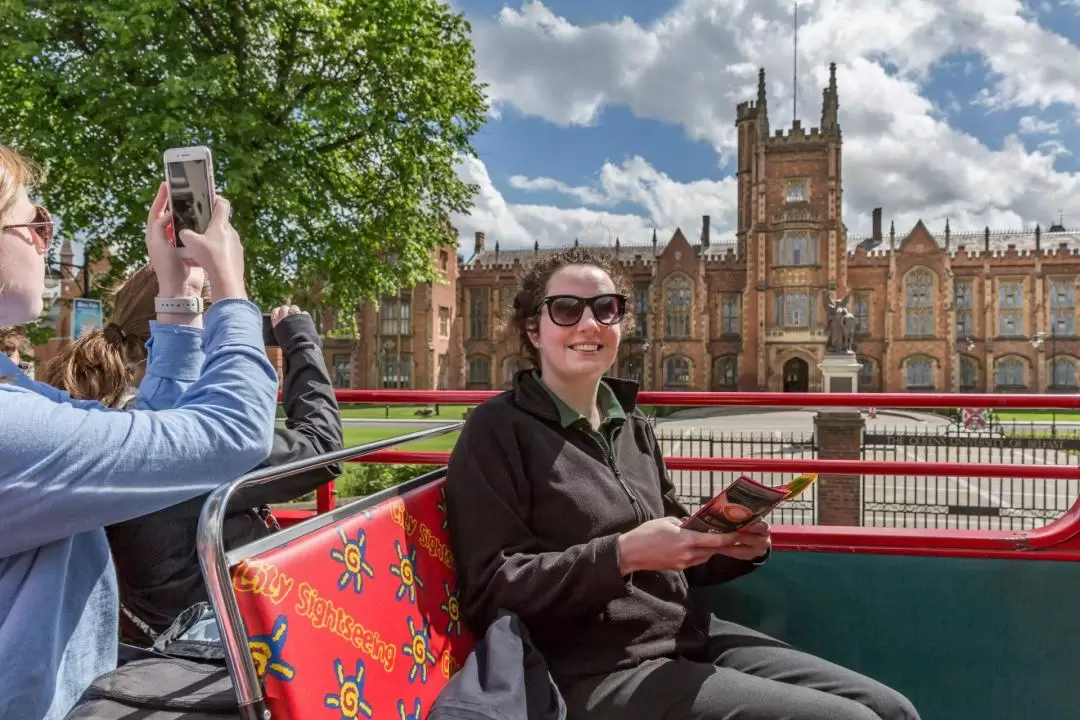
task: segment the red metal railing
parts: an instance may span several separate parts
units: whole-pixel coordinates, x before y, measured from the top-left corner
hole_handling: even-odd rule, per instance
[[[1041,528],[1020,532],[801,526],[776,526],[773,541],[778,549],[815,550],[843,548],[852,552],[903,553],[973,556],[1015,556],[1018,551],[1040,550],[1039,559],[1080,560],[1080,500],[1062,518]],[[638,394],[638,404],[655,406],[856,407],[927,409],[963,406],[986,408],[1080,410],[1080,396],[1021,394],[794,393],[718,393],[645,391]],[[1080,480],[1080,467],[1066,466],[924,462],[889,462],[849,460],[670,457],[665,459],[670,470],[812,473],[848,475],[909,475]],[[442,391],[342,390],[335,393],[341,404],[475,405],[495,395],[497,391]],[[450,457],[448,452],[382,451],[363,457],[362,463],[445,465]],[[332,508],[333,497],[330,485],[319,492],[317,513]],[[283,512],[283,517],[299,519],[301,511]]]

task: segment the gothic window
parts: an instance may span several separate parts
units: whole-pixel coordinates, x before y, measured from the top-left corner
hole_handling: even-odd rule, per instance
[[[911,337],[928,337],[933,335],[934,299],[933,276],[928,269],[919,267],[913,270],[907,275],[905,294],[905,335]]]
[[[1001,359],[997,363],[997,386],[1004,389],[1011,388],[1021,388],[1026,387],[1025,376],[1025,363],[1018,358],[1010,357]]]
[[[469,332],[469,339],[480,340],[489,339],[489,321],[490,289],[486,287],[468,288]]]
[[[332,362],[334,375],[333,376],[333,384],[336,389],[347,389],[351,387],[351,356],[346,354],[334,354]]]
[[[735,294],[725,294],[722,300],[722,333],[726,335],[740,335],[740,296]]]
[[[1075,298],[1075,278],[1052,278],[1050,282],[1050,308],[1051,312],[1050,325],[1050,335],[1058,337],[1072,337],[1076,335],[1075,328],[1076,305]]]
[[[737,356],[723,356],[716,358],[713,362],[713,388],[716,390],[727,390],[734,389],[738,385]]]
[[[785,199],[786,203],[793,203],[808,202],[809,198],[807,183],[804,178],[799,180],[788,180],[785,187]]]
[[[409,289],[396,296],[384,296],[379,305],[379,327],[381,335],[392,335],[411,336],[412,332],[411,315],[411,304],[412,294]]]
[[[1075,391],[1077,386],[1076,359],[1069,357],[1058,357],[1053,360],[1051,389],[1056,390],[1064,388]]]
[[[779,327],[794,328],[805,328],[810,327],[814,320],[814,308],[809,291],[803,290],[789,290],[787,291],[778,291],[775,296],[774,317],[774,324]]]
[[[801,266],[817,264],[817,242],[811,233],[801,231],[792,233],[786,233],[776,239],[774,265],[779,266]]]
[[[954,283],[954,302],[956,314],[956,336],[960,338],[969,338],[974,336],[973,323],[973,279],[956,279]]]
[[[906,365],[906,372],[907,388],[910,390],[934,390],[933,369],[933,359],[926,357],[915,357],[907,360]]]
[[[644,340],[648,338],[649,309],[649,283],[638,283],[634,285],[633,296],[635,320],[635,324],[632,337],[638,339]]]
[[[382,366],[382,389],[409,389],[411,385],[411,357],[403,355],[399,357],[395,356],[385,356]]]
[[[485,389],[491,384],[491,366],[490,359],[485,356],[475,356],[468,359],[467,368],[467,382],[470,388]]]
[[[665,337],[674,339],[689,338],[691,334],[691,284],[688,278],[678,276],[668,280],[665,289]]]
[[[972,392],[976,389],[978,382],[978,365],[976,360],[967,356],[961,356],[960,361],[960,373],[959,382],[960,390],[964,392]]]
[[[1000,281],[999,286],[999,337],[1022,337],[1024,333],[1023,312],[1023,294],[1021,281]]]
[[[854,308],[853,312],[856,321],[855,332],[861,334],[870,332],[869,310],[869,296],[865,293],[859,293],[854,296]]]
[[[858,360],[861,364],[858,376],[859,391],[863,392],[872,391],[874,384],[874,362],[872,358],[859,356]]]
[[[664,360],[664,367],[665,385],[669,387],[684,387],[689,386],[691,382],[690,375],[690,362],[688,358],[681,356],[672,356]]]

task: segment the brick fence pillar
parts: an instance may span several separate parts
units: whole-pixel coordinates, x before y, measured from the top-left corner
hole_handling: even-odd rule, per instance
[[[816,414],[814,423],[819,459],[861,460],[862,433],[865,427],[865,421],[859,412],[839,409],[823,409]],[[817,512],[819,525],[859,526],[861,522],[862,500],[862,475],[842,475],[824,474],[819,476],[817,483]]]

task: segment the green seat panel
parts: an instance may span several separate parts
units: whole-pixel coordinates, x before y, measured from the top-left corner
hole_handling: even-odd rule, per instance
[[[918,707],[924,720],[1063,719],[1080,717],[1080,563],[1043,561],[824,553],[776,552],[765,567],[742,579],[703,591],[718,616],[753,627],[806,651],[869,675],[905,693]]]

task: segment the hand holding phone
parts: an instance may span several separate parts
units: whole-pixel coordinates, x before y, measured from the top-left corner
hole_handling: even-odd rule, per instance
[[[216,198],[211,151],[203,145],[179,148],[171,148],[165,151],[164,160],[169,196],[169,207],[172,218],[172,236],[174,244],[182,257],[190,257],[183,243],[181,230],[189,230],[201,234],[205,233],[211,218]]]

